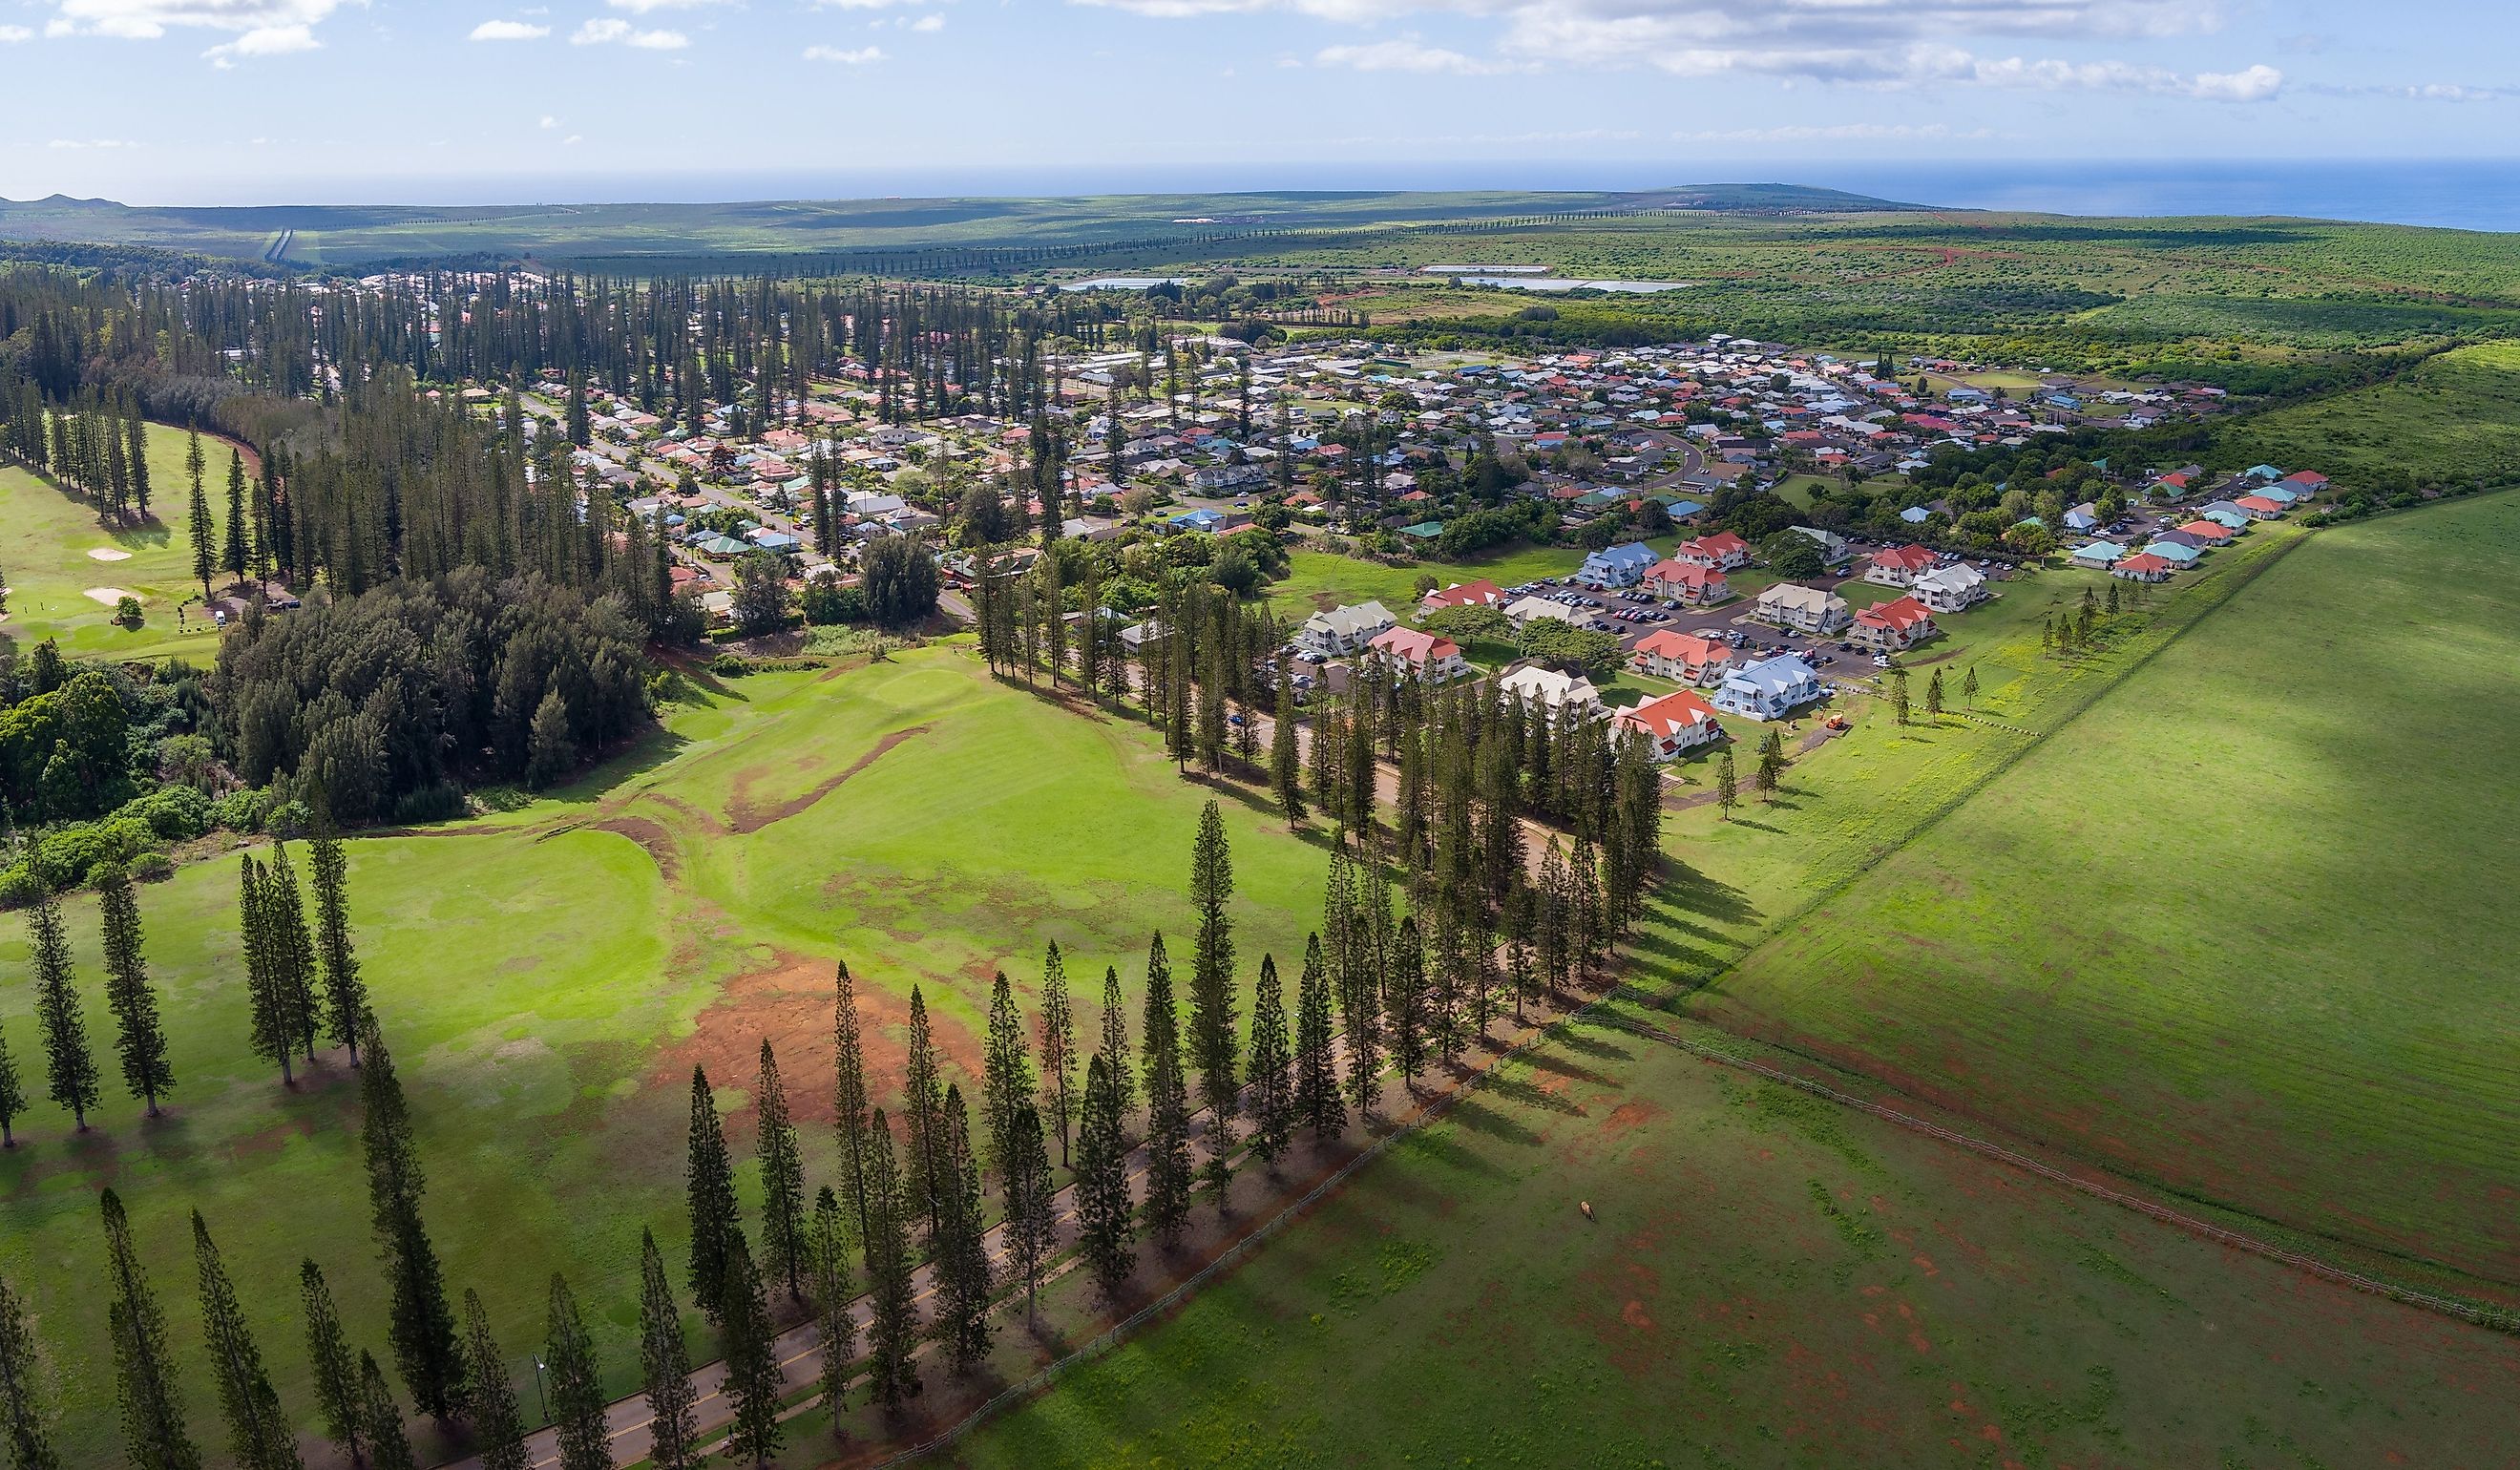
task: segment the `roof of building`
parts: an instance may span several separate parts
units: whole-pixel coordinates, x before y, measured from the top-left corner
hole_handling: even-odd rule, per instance
[[[1458,606],[1499,606],[1505,601],[1506,595],[1492,580],[1477,579],[1466,583],[1456,583],[1437,591],[1428,593],[1420,601],[1421,610],[1429,611]]]
[[[1417,630],[1395,626],[1375,637],[1369,646],[1378,651],[1414,664],[1429,664],[1460,656],[1461,646],[1449,638]]]
[[[1616,721],[1620,726],[1638,729],[1656,738],[1666,738],[1696,727],[1717,721],[1717,711],[1695,691],[1683,690],[1642,703],[1619,714]]]
[[[1536,664],[1526,664],[1505,675],[1498,683],[1501,692],[1556,709],[1570,702],[1579,705],[1598,705],[1598,691],[1587,677],[1569,675]]]
[[[1613,568],[1641,568],[1651,565],[1657,558],[1652,551],[1642,543],[1631,542],[1612,546],[1591,554],[1586,559],[1585,566],[1597,565]]]
[[[1902,631],[1918,624],[1931,622],[1931,611],[1912,597],[1902,597],[1867,607],[1855,614],[1854,621],[1861,625]]]
[[[1802,684],[1818,682],[1818,672],[1796,654],[1775,655],[1735,670],[1728,675],[1725,682],[1728,687],[1749,687],[1764,692],[1781,692]]]
[[[1377,601],[1370,601],[1364,603],[1340,606],[1316,613],[1306,621],[1305,628],[1319,628],[1324,631],[1351,635],[1369,628],[1379,629],[1396,623],[1397,619]]]
[[[1938,559],[1934,552],[1919,545],[1910,544],[1875,553],[1868,558],[1873,565],[1888,569],[1913,573],[1932,567]]]
[[[1666,559],[1656,562],[1646,573],[1646,581],[1671,582],[1700,588],[1726,580],[1722,572],[1714,568],[1696,563]]]
[[[1782,606],[1815,611],[1824,610],[1832,604],[1843,607],[1845,600],[1833,592],[1787,582],[1773,585],[1760,594],[1759,601],[1762,605]]]
[[[1690,665],[1730,662],[1733,649],[1721,641],[1671,630],[1661,630],[1646,636],[1635,646],[1633,652],[1678,660]]]

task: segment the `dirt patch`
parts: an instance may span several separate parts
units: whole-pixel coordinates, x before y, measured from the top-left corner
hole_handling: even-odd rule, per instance
[[[122,598],[130,595],[120,589],[110,587],[85,589],[84,596],[90,600],[110,607],[117,604]]]
[[[697,1019],[696,1030],[659,1050],[650,1077],[651,1086],[687,1087],[693,1066],[704,1068],[715,1087],[750,1089],[757,1075],[760,1045],[767,1039],[778,1057],[792,1116],[800,1122],[834,1122],[834,973],[830,960],[782,953],[769,968],[737,977]],[[890,1108],[898,1098],[907,1058],[909,997],[861,976],[856,987],[865,1065],[876,1104]],[[931,1006],[929,1023],[948,1077],[973,1091],[982,1072],[984,1049],[979,1037]],[[748,1101],[736,1115],[748,1116],[754,1105]]]
[[[595,829],[622,835],[640,846],[655,864],[668,886],[678,884],[681,871],[681,859],[672,832],[661,824],[650,819],[638,817],[616,817],[596,824]]]
[[[921,724],[886,735],[845,770],[822,781],[797,797],[773,804],[755,803],[742,792],[749,780],[740,776],[730,821],[735,835],[750,835],[771,824],[806,811],[910,738],[926,734],[931,727]]]
[[[1605,1139],[1613,1139],[1659,1118],[1665,1110],[1654,1104],[1640,1100],[1631,1100],[1620,1104],[1601,1121],[1600,1132]]]
[[[129,552],[113,548],[94,548],[85,553],[89,558],[101,562],[115,562],[129,559],[131,556]]]

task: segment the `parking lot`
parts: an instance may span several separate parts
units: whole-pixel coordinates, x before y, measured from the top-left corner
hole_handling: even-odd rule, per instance
[[[1514,596],[1536,596],[1562,603],[1590,616],[1592,627],[1618,635],[1623,650],[1631,650],[1651,633],[1668,630],[1724,641],[1750,658],[1787,652],[1801,654],[1824,675],[1862,678],[1873,670],[1872,656],[1834,638],[1814,639],[1754,620],[1755,599],[1741,597],[1717,608],[1693,609],[1648,598],[1639,591],[1592,589],[1561,579],[1511,590]],[[1843,578],[1814,579],[1814,585],[1832,587]]]

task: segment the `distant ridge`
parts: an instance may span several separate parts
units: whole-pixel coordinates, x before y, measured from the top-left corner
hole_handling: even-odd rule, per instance
[[[141,246],[241,260],[350,269],[524,260],[601,262],[608,270],[646,260],[693,266],[946,251],[1065,261],[1085,251],[1157,246],[1168,241],[1469,223],[1485,219],[1559,218],[1661,212],[1850,213],[1908,210],[1919,207],[1843,191],[1781,183],[1682,184],[1641,191],[1286,191],[1093,196],[1050,199],[965,197],[745,200],[711,203],[568,202],[453,206],[360,205],[141,206],[58,194],[30,201],[0,200],[0,240]]]

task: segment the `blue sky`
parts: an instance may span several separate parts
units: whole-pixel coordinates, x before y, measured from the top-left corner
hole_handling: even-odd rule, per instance
[[[22,199],[57,191],[152,202],[715,197],[931,190],[1301,184],[1311,163],[1341,176],[1405,164],[1436,182],[1658,183],[1794,176],[1797,160],[2103,159],[2509,156],[2520,120],[2520,25],[2484,0],[0,0],[0,61],[13,92],[0,126],[0,195]]]

